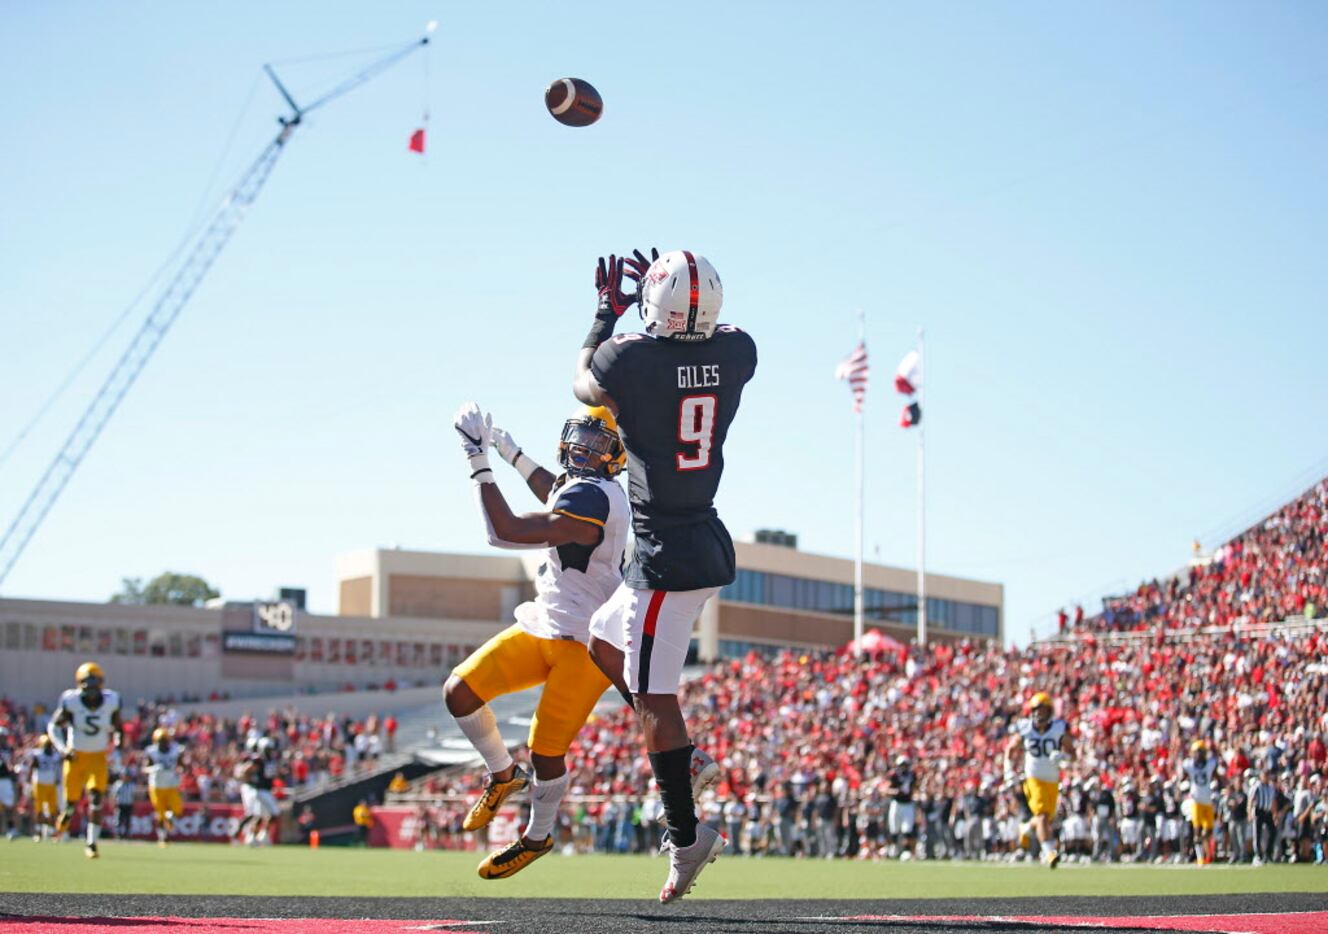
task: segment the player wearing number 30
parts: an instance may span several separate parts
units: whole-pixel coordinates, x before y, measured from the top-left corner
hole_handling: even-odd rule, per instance
[[[1073,750],[1066,721],[1053,717],[1052,699],[1048,693],[1038,691],[1028,703],[1032,716],[1018,721],[1006,749],[1006,769],[1011,771],[1019,752],[1023,752],[1023,788],[1032,816],[1032,823],[1042,849],[1041,858],[1050,868],[1055,868],[1060,858],[1052,828],[1059,797],[1060,767],[1072,758]]]
[[[62,833],[67,830],[77,806],[86,789],[90,799],[86,832],[87,843],[85,854],[90,858],[98,858],[97,842],[100,832],[100,812],[103,798],[108,786],[108,749],[113,745],[118,748],[122,739],[121,702],[117,692],[104,688],[105,676],[100,666],[88,661],[76,670],[77,688],[63,691],[47,730],[54,746],[64,759],[63,779],[67,803],[58,823],[57,830]]]
[[[696,821],[690,769],[693,747],[676,697],[694,623],[704,603],[736,577],[733,543],[713,504],[724,466],[723,447],[745,386],[754,375],[757,359],[754,340],[738,328],[717,322],[724,295],[719,277],[708,259],[688,251],[674,251],[648,260],[638,250],[632,260],[600,259],[597,277],[598,304],[594,323],[579,356],[574,393],[580,401],[614,410],[626,452],[635,545],[622,585],[592,619],[590,648],[596,662],[621,690],[634,695],[652,768],[661,792],[668,835],[664,848],[670,857],[670,874],[659,896],[664,903],[685,896],[700,870],[719,855],[725,843],[716,830]],[[638,304],[645,332],[611,335],[619,318],[633,304]],[[635,295],[622,293],[623,275],[637,281]]]

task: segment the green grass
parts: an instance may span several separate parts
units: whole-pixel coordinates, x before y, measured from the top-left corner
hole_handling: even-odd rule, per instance
[[[488,882],[474,875],[479,854],[295,847],[252,849],[210,844],[177,844],[163,850],[149,844],[105,842],[100,860],[88,861],[76,844],[0,842],[0,892],[394,896],[594,897],[615,898],[652,898],[664,879],[666,863],[647,856],[546,856],[513,879]],[[1328,891],[1328,870],[1306,865],[1250,867],[1065,866],[1055,871],[1032,865],[937,863],[877,863],[728,857],[707,870],[693,897],[747,899],[814,898],[932,898],[1070,895],[1153,895]]]

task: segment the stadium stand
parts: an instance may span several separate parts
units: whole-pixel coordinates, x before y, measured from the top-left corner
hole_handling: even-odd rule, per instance
[[[1328,584],[1322,576],[1328,539],[1325,516],[1328,511],[1328,480],[1323,480],[1285,506],[1214,550],[1209,557],[1197,559],[1187,570],[1167,579],[1141,583],[1134,592],[1104,599],[1102,612],[1081,622],[1072,630],[1093,632],[1166,630],[1272,622],[1297,615],[1313,619],[1323,613]]]
[[[1050,691],[1073,733],[1078,755],[1063,775],[1059,825],[1068,859],[1193,860],[1181,763],[1194,739],[1206,739],[1220,758],[1217,791],[1217,857],[1232,861],[1323,860],[1328,826],[1328,745],[1328,619],[1322,621],[1328,482],[1322,483],[1227,543],[1187,572],[1116,598],[1058,638],[1013,651],[969,641],[894,648],[861,658],[844,653],[757,655],[721,662],[685,684],[681,693],[694,736],[723,764],[723,779],[698,803],[706,819],[725,828],[734,852],[755,855],[1018,859],[1022,801],[1004,774],[1002,751],[1013,723],[1034,691]],[[633,715],[618,702],[603,703],[569,752],[570,791],[560,833],[565,848],[618,852],[654,849],[661,811]],[[363,767],[382,751],[382,721],[303,717],[293,709],[230,720],[191,713],[174,723],[196,754],[186,790],[207,800],[237,794],[229,771],[247,737],[264,730],[280,737],[284,785],[305,787]],[[420,847],[478,845],[460,835],[460,820],[484,778],[472,765],[410,781],[389,799],[416,812],[408,842]],[[904,842],[888,834],[885,774],[901,754],[917,769],[918,839]],[[24,748],[44,725],[32,712],[0,700],[0,725]],[[145,704],[132,717],[131,743],[141,744],[154,724],[171,718],[170,711]],[[521,717],[511,711],[503,717],[508,740],[520,732]],[[408,727],[414,743],[431,715],[422,712]]]

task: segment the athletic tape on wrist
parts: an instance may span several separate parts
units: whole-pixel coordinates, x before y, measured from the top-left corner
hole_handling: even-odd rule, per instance
[[[512,465],[524,480],[528,481],[535,471],[541,469],[540,465],[522,451],[518,450],[517,454],[512,463]]]
[[[478,483],[489,482],[493,482],[493,474],[488,461],[487,454],[480,454],[470,455],[468,459],[472,472],[470,478]],[[489,475],[486,477],[482,475]]]

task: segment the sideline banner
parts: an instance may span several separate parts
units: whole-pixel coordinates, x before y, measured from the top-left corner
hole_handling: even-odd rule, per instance
[[[174,833],[168,838],[173,841],[218,842],[227,843],[244,812],[240,804],[200,804],[196,802],[187,802],[184,807],[184,814],[177,816]],[[155,835],[152,806],[146,801],[138,801],[134,803],[130,826],[129,839],[155,840]],[[114,812],[104,813],[101,820],[103,832],[108,839],[114,839],[118,820]]]
[[[370,808],[374,819],[369,836],[369,846],[405,849],[413,848],[424,834],[425,825],[420,815],[420,807],[385,805]],[[499,810],[488,827],[488,848],[500,848],[514,842],[519,834],[520,824],[519,807],[505,806]],[[450,834],[439,829],[432,838],[423,840],[425,847],[441,849],[476,850],[478,841],[477,834]],[[431,822],[435,828],[440,828],[439,817],[435,809],[429,808]]]

